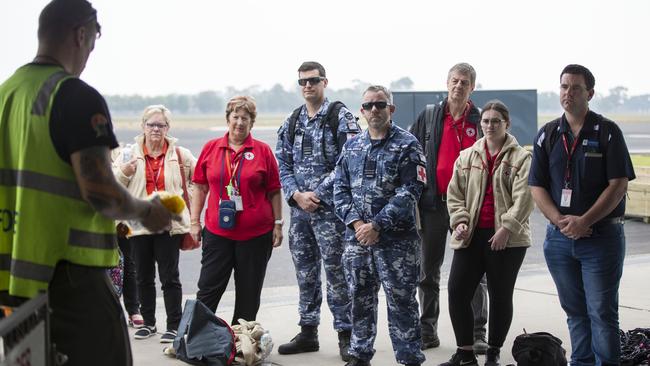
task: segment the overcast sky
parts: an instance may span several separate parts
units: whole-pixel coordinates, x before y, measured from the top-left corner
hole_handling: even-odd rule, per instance
[[[456,62],[467,61],[477,69],[477,81],[486,89],[537,89],[541,91],[558,91],[560,70],[568,63],[580,63],[590,68],[595,75],[597,92],[605,93],[614,86],[627,86],[630,94],[650,93],[649,30],[650,0],[594,1],[579,0],[499,1],[351,0],[302,1],[239,0],[235,1],[200,0],[95,0],[103,33],[81,77],[104,94],[143,94],[194,93],[205,90],[223,90],[228,86],[242,88],[252,85],[267,88],[276,83],[293,87],[297,78],[296,69],[303,60],[317,60],[324,64],[332,88],[350,87],[355,79],[384,85],[407,75],[414,81],[416,90],[444,90],[447,70]],[[32,59],[37,47],[36,35],[38,15],[47,0],[0,0],[0,79],[4,80],[18,67]]]

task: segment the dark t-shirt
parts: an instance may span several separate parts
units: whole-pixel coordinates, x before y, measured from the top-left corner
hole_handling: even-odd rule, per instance
[[[529,178],[529,186],[545,187],[561,214],[582,215],[592,206],[608,185],[610,179],[627,177],[630,181],[634,179],[635,175],[629,153],[621,130],[615,123],[604,118],[602,119],[595,113],[590,111],[587,115],[579,136],[575,151],[571,158],[571,170],[569,187],[572,191],[570,207],[561,207],[561,201],[562,191],[564,187],[568,157],[566,150],[571,149],[574,139],[570,132],[568,123],[563,115],[560,125],[559,137],[552,147],[549,155],[545,152],[544,139],[550,137],[545,135],[545,127],[541,128],[536,137],[534,147]],[[600,124],[607,124],[609,133],[607,147],[600,146]],[[605,218],[623,216],[625,211],[625,199],[621,199],[619,205]],[[562,134],[566,134],[567,148],[564,145]]]
[[[71,154],[86,148],[97,146],[107,146],[110,150],[119,146],[113,131],[113,127],[107,105],[103,97],[93,88],[78,78],[72,78],[63,82],[54,98],[50,121],[50,133],[54,147],[61,159],[69,163]]]

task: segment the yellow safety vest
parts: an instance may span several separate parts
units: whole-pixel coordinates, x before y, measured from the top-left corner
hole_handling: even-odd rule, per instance
[[[28,64],[20,68],[0,86],[0,291],[8,291],[10,295],[31,298],[41,290],[46,290],[57,262],[64,260],[81,265],[103,267],[115,267],[118,262],[114,221],[101,215],[82,199],[71,165],[60,158],[55,149],[50,136],[50,116],[54,98],[62,82],[71,77],[61,67]]]

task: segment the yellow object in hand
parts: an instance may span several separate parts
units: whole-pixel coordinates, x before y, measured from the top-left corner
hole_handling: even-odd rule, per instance
[[[160,199],[162,204],[171,212],[175,214],[180,214],[185,208],[185,203],[182,197],[178,195],[175,195],[165,191],[161,191],[156,193]]]

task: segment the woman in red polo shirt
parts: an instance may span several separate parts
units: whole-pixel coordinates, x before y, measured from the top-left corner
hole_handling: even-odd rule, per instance
[[[199,157],[193,177],[194,189],[191,205],[192,217],[191,232],[195,239],[203,241],[202,265],[198,286],[197,298],[215,312],[234,269],[236,298],[232,324],[237,324],[237,319],[255,320],[259,305],[267,265],[273,249],[282,243],[282,208],[279,175],[277,162],[270,147],[264,142],[254,139],[250,133],[256,118],[256,106],[253,98],[246,96],[236,96],[229,101],[226,108],[226,118],[228,130],[224,136],[207,142]],[[207,196],[208,201],[203,232],[199,219]]]
[[[534,206],[527,181],[532,154],[520,146],[514,136],[507,132],[510,126],[509,111],[502,102],[495,100],[487,103],[482,109],[480,123],[484,136],[467,149],[463,150],[454,165],[453,175],[447,191],[447,205],[450,216],[450,227],[454,229],[450,246],[454,249],[454,253],[448,281],[449,309],[458,349],[450,361],[440,365],[478,365],[473,350],[473,314],[471,303],[476,288],[482,277],[486,274],[489,293],[489,347],[486,353],[486,366],[499,366],[500,348],[503,344],[512,321],[513,309],[512,299],[515,282],[527,248],[531,245],[529,216]]]
[[[185,209],[181,215],[181,220],[172,222],[171,230],[160,233],[151,233],[134,220],[126,222],[130,229],[129,241],[135,264],[137,289],[144,325],[134,333],[134,339],[145,339],[157,334],[155,312],[156,307],[155,266],[157,262],[167,315],[166,330],[161,337],[160,343],[171,343],[175,338],[182,314],[182,289],[179,277],[179,250],[182,238],[190,229],[190,221],[189,209]],[[182,181],[189,182],[196,160],[189,150],[176,145],[178,139],[168,136],[171,122],[171,113],[164,105],[153,105],[145,108],[142,118],[142,134],[136,137],[131,149],[123,149],[114,162],[113,170],[116,177],[134,197],[144,198],[157,191],[165,191],[179,195],[183,194]],[[183,172],[185,177],[181,177],[180,163],[184,166]]]

